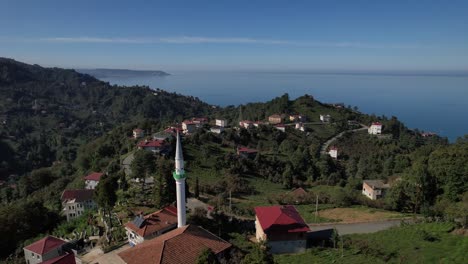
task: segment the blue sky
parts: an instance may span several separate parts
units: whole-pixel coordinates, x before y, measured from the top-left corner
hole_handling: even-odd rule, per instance
[[[91,68],[96,67],[177,70],[211,70],[215,69],[236,70],[392,70],[468,71],[468,1],[349,1],[273,1],[220,1],[106,1],[90,0],[70,1],[0,0],[0,56],[48,66]]]

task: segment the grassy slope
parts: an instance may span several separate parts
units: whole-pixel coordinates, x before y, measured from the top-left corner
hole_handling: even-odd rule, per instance
[[[275,256],[275,260],[279,263],[379,263],[466,263],[468,256],[468,237],[460,236],[448,233],[454,228],[451,224],[443,223],[430,223],[428,224],[418,224],[394,228],[372,234],[365,234],[344,236],[345,246],[343,252],[344,257],[341,257],[341,250],[328,248],[324,249],[316,248],[309,250],[304,254],[279,255]],[[430,242],[431,238],[435,240]]]

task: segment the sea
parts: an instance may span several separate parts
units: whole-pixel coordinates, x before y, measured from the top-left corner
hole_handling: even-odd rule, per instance
[[[147,85],[152,88],[158,88],[168,91],[197,97],[210,104],[222,106],[244,104],[252,102],[264,102],[287,93],[293,99],[305,94],[311,95],[317,100],[327,103],[343,103],[347,106],[357,106],[360,111],[367,114],[384,115],[388,117],[395,116],[406,124],[409,128],[427,132],[433,132],[447,138],[452,142],[464,135],[468,134],[468,76],[373,74],[341,74],[257,72],[197,72],[171,72],[171,75],[162,77],[133,77],[121,78],[117,77],[101,79],[112,84],[125,85]]]

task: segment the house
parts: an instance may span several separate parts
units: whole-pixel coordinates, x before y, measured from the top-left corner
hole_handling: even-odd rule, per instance
[[[253,121],[253,126],[257,127],[257,129],[260,125],[264,125],[264,122],[260,121],[255,121],[254,123]]]
[[[338,157],[338,148],[334,146],[333,146],[329,149],[328,153],[330,156],[331,157],[335,159],[339,158]]]
[[[286,130],[286,126],[283,124],[278,124],[274,126],[275,128],[283,132],[287,131]]]
[[[161,131],[154,134],[152,138],[155,140],[162,141],[167,141],[171,140],[174,136],[174,134],[168,131],[164,131],[166,130],[162,131]]]
[[[225,256],[233,246],[231,244],[202,228],[195,225],[186,225],[166,233],[155,238],[144,242],[117,254],[125,263],[132,264],[152,263],[153,264],[192,263],[196,263],[198,257],[204,250],[209,249],[219,260]]]
[[[177,125],[175,126],[171,126],[164,130],[163,132],[169,133],[174,137],[176,136],[177,132],[182,133],[183,133],[184,130],[183,129],[181,125]]]
[[[272,253],[293,253],[305,251],[307,244],[307,234],[310,230],[310,229],[298,212],[294,206],[290,205],[284,206],[275,206],[255,207],[256,220],[255,222],[257,242],[266,241],[270,247]]]
[[[433,132],[423,132],[425,133],[421,133],[421,136],[426,138],[428,137],[432,137],[437,136],[437,134]]]
[[[385,183],[381,180],[365,180],[364,182],[363,180],[363,185],[362,194],[372,200],[376,200],[385,196],[386,192],[390,187],[390,185]]]
[[[376,122],[372,123],[370,127],[368,129],[368,133],[372,135],[380,135],[382,132],[382,124],[379,122]]]
[[[294,115],[290,115],[289,117],[289,121],[294,122],[302,122],[306,121],[305,118],[306,117],[300,114],[296,114]]]
[[[63,210],[62,210],[68,221],[77,217],[81,216],[85,210],[96,208],[96,205],[93,199],[94,190],[86,189],[81,189],[79,190],[66,190],[63,192],[61,197]]]
[[[252,127],[254,123],[252,121],[248,120],[242,120],[244,121],[240,121],[239,124],[240,127],[243,128],[247,129],[252,128]]]
[[[203,125],[208,123],[208,118],[204,117],[195,117],[190,120],[198,126],[196,127],[200,127],[203,126]]]
[[[94,172],[84,177],[85,183],[85,189],[95,189],[99,182],[101,177],[105,174],[103,173]]]
[[[222,134],[220,133],[224,132],[224,127],[220,126],[214,126],[210,128],[210,131],[213,133],[218,134]]]
[[[282,117],[282,116],[278,114],[274,114],[268,117],[268,119],[269,123],[273,124],[277,124],[282,123],[283,118]]]
[[[324,115],[320,115],[320,121],[322,121],[324,123],[329,123],[331,120],[331,116],[328,114]]]
[[[168,150],[169,146],[166,141],[158,140],[153,140],[144,140],[139,142],[137,146],[139,148],[137,149],[142,149],[148,151],[150,151],[154,153],[163,154]]]
[[[215,122],[216,126],[222,127],[226,127],[227,125],[227,120],[223,119],[216,119]]]
[[[132,246],[143,243],[146,239],[147,240],[151,239],[167,232],[177,227],[177,209],[173,206],[168,206],[160,210],[145,216],[140,215],[136,216],[134,220],[125,224],[125,228],[129,244]]]
[[[242,157],[249,158],[254,158],[258,152],[257,150],[248,148],[246,147],[238,147],[237,150],[237,155]]]
[[[74,255],[75,254],[64,251],[62,247],[66,242],[58,238],[51,236],[47,236],[23,248],[24,254],[25,259],[27,264],[48,263],[65,263],[72,264],[76,263]],[[57,262],[58,259],[62,259],[64,258],[69,260],[66,262]]]
[[[144,130],[140,129],[141,128],[137,128],[133,130],[133,137],[134,139],[143,138],[144,136]]]
[[[186,120],[182,122],[182,129],[184,134],[189,134],[194,133],[197,127],[197,123],[194,122],[189,120]]]
[[[295,129],[299,130],[304,132],[305,130],[305,128],[303,124],[299,122],[300,123],[296,123],[295,125]]]

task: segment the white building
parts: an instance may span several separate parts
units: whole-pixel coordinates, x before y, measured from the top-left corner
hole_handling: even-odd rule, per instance
[[[105,174],[102,173],[94,172],[84,177],[85,181],[85,189],[95,189],[99,182],[101,177]]]
[[[390,185],[389,184],[385,184],[382,180],[365,180],[364,182],[363,180],[363,185],[362,194],[364,195],[368,198],[372,200],[376,200],[385,196],[386,192],[390,187]]]
[[[223,119],[216,119],[215,122],[216,126],[222,127],[226,127],[227,125],[227,120]]]
[[[144,135],[144,130],[140,129],[141,128],[137,128],[133,130],[133,138],[137,139],[140,138],[144,137],[145,133]]]
[[[66,242],[58,238],[50,236],[47,236],[23,248],[24,252],[24,256],[27,264],[34,264],[43,263],[50,260],[52,261],[49,263],[64,263],[75,264],[75,258],[74,254],[64,251],[62,247]],[[58,260],[56,262],[51,260]]]
[[[239,124],[240,127],[243,128],[247,129],[252,128],[252,127],[254,123],[252,121],[248,120],[242,120],[244,121],[240,121]]]
[[[94,190],[83,189],[81,190],[66,190],[63,192],[61,197],[63,210],[62,210],[68,221],[80,216],[84,213],[85,210],[92,209],[96,208],[96,204],[93,199]]]
[[[382,133],[382,124],[379,122],[375,122],[371,124],[371,125],[368,129],[368,133],[374,135],[378,135]]]
[[[274,127],[279,130],[283,132],[287,131],[286,130],[286,126],[282,124],[277,124],[279,125],[275,125]]]
[[[304,132],[305,130],[305,128],[303,124],[299,122],[300,123],[296,123],[295,125],[295,129],[299,130]]]
[[[197,125],[201,124],[199,122],[198,124],[194,122],[189,120],[186,120],[182,122],[182,129],[184,134],[189,134],[193,133],[197,129]]]
[[[331,121],[331,117],[328,113],[327,115],[320,115],[320,121],[325,122],[323,123],[327,123]]]
[[[220,126],[214,126],[210,128],[210,131],[213,133],[218,134],[222,134],[220,133],[224,132],[224,127]]]
[[[338,148],[337,148],[333,146],[333,147],[330,148],[328,153],[332,158],[337,159],[338,157]]]

